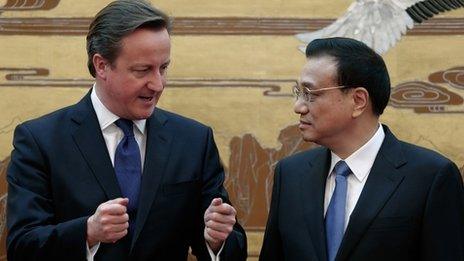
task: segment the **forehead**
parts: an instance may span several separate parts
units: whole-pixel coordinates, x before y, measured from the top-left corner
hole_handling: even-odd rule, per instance
[[[159,29],[140,28],[136,30],[130,34],[122,38],[121,43],[121,47],[119,57],[128,57],[131,59],[144,58],[157,57],[161,59],[168,59],[170,54],[170,47],[171,47],[169,34],[165,28]]]
[[[312,88],[317,87],[325,87],[338,84],[337,77],[337,63],[333,57],[327,56],[322,56],[318,57],[309,57],[306,63],[303,67],[300,78],[301,85],[302,84]]]

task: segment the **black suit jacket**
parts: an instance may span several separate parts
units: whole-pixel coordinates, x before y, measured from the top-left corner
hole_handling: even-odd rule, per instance
[[[86,219],[95,212],[99,204],[111,199],[118,198],[121,194],[99,124],[88,94],[77,104],[20,125],[16,128],[14,136],[14,148],[7,174],[9,195],[7,219],[8,231],[7,246],[9,260],[86,260]],[[145,162],[134,235],[124,238],[113,244],[101,244],[94,259],[99,260],[186,260],[188,248],[191,247],[199,260],[210,260],[203,235],[203,214],[213,198],[220,197],[229,203],[227,194],[223,186],[224,174],[211,129],[195,121],[156,108],[154,113],[147,121],[147,140]],[[225,260],[244,260],[246,256],[246,237],[243,229],[237,224],[227,240],[221,257]]]
[[[459,171],[453,162],[434,152],[397,140],[385,125],[385,138],[357,203],[352,213],[337,256],[335,260],[438,260],[464,260],[464,201],[463,186]],[[277,164],[275,174],[272,201],[260,259],[264,261],[271,260],[327,260],[324,220],[324,198],[326,179],[331,158],[329,149],[322,147],[288,157]]]

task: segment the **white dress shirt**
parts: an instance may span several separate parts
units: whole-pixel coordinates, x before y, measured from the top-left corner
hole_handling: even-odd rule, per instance
[[[92,90],[91,97],[92,104],[96,113],[98,120],[108,151],[113,167],[114,165],[114,160],[116,149],[119,143],[124,137],[124,133],[115,123],[120,117],[108,110],[98,97],[95,90],[95,85]],[[141,165],[143,171],[143,165],[144,165],[146,146],[146,119],[141,120],[137,120],[133,121],[135,127],[134,130],[134,136],[138,144],[140,150],[141,160]]]
[[[95,89],[97,84],[94,84],[91,94],[91,101],[95,111],[105,142],[113,167],[114,167],[114,159],[117,146],[124,136],[123,132],[115,123],[120,117],[116,115],[106,108],[97,95]],[[146,139],[147,135],[146,124],[146,119],[141,120],[134,120],[134,136],[138,144],[140,150],[142,171],[144,166],[146,147]],[[99,243],[91,248],[87,244],[87,261],[93,261],[95,255],[101,243]],[[219,261],[219,254],[222,252],[222,247],[217,256],[216,256],[207,243],[208,251],[213,261]]]
[[[352,172],[347,178],[347,193],[345,211],[346,215],[345,218],[345,230],[346,230],[350,217],[350,216],[354,209],[365,184],[376,157],[379,151],[385,136],[382,126],[380,124],[376,132],[371,138],[370,140],[344,160],[350,168]],[[331,198],[335,188],[335,174],[333,171],[335,164],[342,159],[331,151],[331,165],[329,169],[329,174],[326,181],[326,185],[324,203],[324,215],[326,214]]]

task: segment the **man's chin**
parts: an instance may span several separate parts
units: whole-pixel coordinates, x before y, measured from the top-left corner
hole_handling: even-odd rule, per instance
[[[305,133],[301,133],[302,135],[302,139],[306,142],[310,142],[317,143],[317,139],[314,136],[310,135],[305,135]]]
[[[148,111],[138,112],[133,114],[132,116],[132,120],[141,120],[148,119],[154,112],[155,108],[152,109]]]
[[[303,137],[303,140],[306,142],[315,142],[314,139],[308,138]]]

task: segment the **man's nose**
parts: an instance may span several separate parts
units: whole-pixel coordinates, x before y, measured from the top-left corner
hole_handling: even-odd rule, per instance
[[[297,98],[297,99],[294,104],[294,112],[297,114],[305,114],[309,112],[308,104],[301,98]]]
[[[152,75],[147,85],[149,89],[153,90],[158,92],[163,90],[164,88],[165,83],[165,79],[164,75],[160,74],[160,72],[158,71],[153,74]]]

